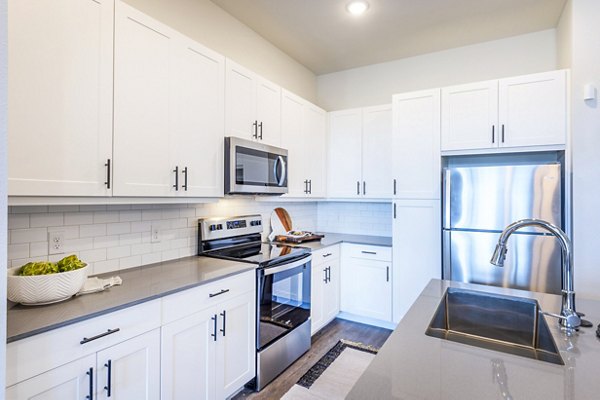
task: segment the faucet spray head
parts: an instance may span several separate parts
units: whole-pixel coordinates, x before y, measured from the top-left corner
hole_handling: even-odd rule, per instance
[[[506,257],[507,249],[506,245],[499,243],[496,246],[493,254],[490,261],[491,264],[499,267],[503,267],[504,266],[504,262]]]

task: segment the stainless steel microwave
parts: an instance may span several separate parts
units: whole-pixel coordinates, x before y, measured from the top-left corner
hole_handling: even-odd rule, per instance
[[[224,169],[224,181],[225,194],[251,194],[280,195],[288,192],[288,154],[287,150],[276,147],[234,137],[225,137]]]

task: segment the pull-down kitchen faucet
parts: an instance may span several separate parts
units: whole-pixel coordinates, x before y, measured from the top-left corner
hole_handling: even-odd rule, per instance
[[[490,262],[495,266],[503,267],[507,251],[506,243],[509,237],[516,231],[522,228],[532,226],[541,228],[553,234],[560,241],[562,252],[562,282],[561,286],[562,298],[561,315],[543,313],[547,315],[559,318],[561,326],[569,332],[577,328],[582,324],[581,319],[576,311],[575,304],[575,294],[573,284],[573,262],[572,245],[570,240],[562,230],[556,226],[546,221],[535,219],[524,219],[512,223],[505,228],[501,234]]]

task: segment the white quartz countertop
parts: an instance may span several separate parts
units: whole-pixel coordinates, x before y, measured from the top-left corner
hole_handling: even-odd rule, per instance
[[[594,328],[583,328],[576,334],[569,338],[561,332],[555,318],[545,317],[564,362],[564,366],[426,336],[425,331],[448,286],[537,299],[543,311],[560,312],[560,296],[510,289],[437,280],[432,280],[397,327],[363,375],[359,379],[346,399],[351,399],[488,400],[509,399],[522,400],[589,400],[600,399],[600,341],[595,334],[596,327],[600,321],[600,302],[577,297],[577,310],[586,314],[586,318],[594,324]]]

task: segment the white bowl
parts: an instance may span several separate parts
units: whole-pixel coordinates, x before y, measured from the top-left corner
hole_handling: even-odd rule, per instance
[[[19,276],[17,274],[21,267],[15,267],[8,269],[7,296],[10,301],[27,305],[38,305],[54,303],[69,299],[81,289],[86,280],[88,272],[87,264],[79,269],[71,271],[45,275],[27,276]]]

